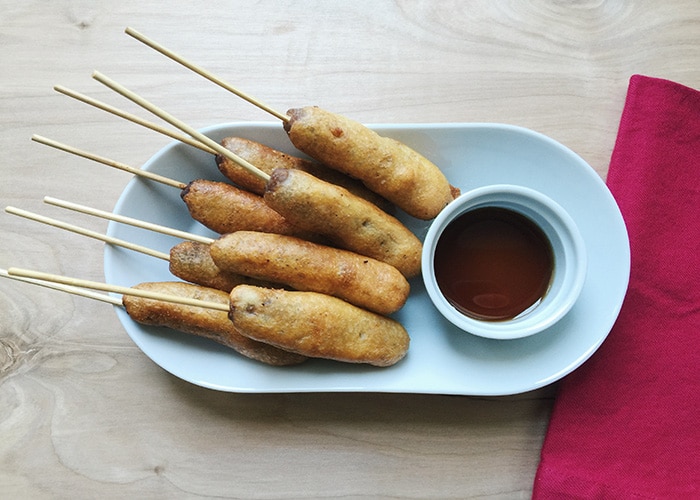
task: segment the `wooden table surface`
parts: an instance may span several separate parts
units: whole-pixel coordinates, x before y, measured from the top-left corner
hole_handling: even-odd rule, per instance
[[[696,0],[554,2],[432,1],[306,1],[118,2],[1,0],[0,5],[0,158],[2,203],[105,231],[106,223],[43,205],[43,196],[53,196],[110,210],[132,176],[31,142],[32,133],[46,136],[138,167],[170,140],[53,92],[58,83],[140,113],[90,78],[97,68],[197,127],[232,121],[274,121],[269,116],[124,35],[124,27],[134,27],[278,109],[315,104],[366,122],[503,122],[533,128],[569,146],[605,177],[630,76],[638,72],[700,88],[700,11]],[[0,496],[4,498],[300,498],[529,498],[556,387],[550,386],[527,394],[488,398],[400,394],[234,394],[204,389],[174,378],[149,360],[126,335],[111,306],[8,280],[0,280]],[[21,267],[103,281],[102,243],[3,213],[1,217],[0,267]]]

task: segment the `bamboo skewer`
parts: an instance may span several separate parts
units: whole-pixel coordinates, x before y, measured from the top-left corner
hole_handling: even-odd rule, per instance
[[[69,89],[60,85],[55,85],[54,90],[62,94],[132,122],[181,142],[197,148],[201,150],[213,154],[217,153],[207,146],[187,136],[171,130],[158,124],[149,121],[130,113],[85,95]]]
[[[17,277],[26,278],[76,287],[97,290],[124,295],[134,296],[149,299],[185,305],[205,308],[228,312],[230,307],[225,304],[182,297],[144,290],[69,277],[12,267],[7,270],[8,275],[12,277]]]
[[[71,224],[37,214],[11,206],[7,206],[4,210],[8,213],[51,226],[102,241],[106,243],[122,247],[148,255],[165,260],[169,260],[169,255],[147,247],[116,238]]]
[[[120,215],[105,211],[47,196],[43,201],[48,204],[94,216],[144,229],[161,233],[166,235],[207,244],[214,243],[214,239],[152,223],[129,217]]]
[[[98,162],[117,169],[125,171],[138,176],[145,177],[163,184],[182,189],[186,188],[187,184],[144,170],[133,167],[120,162],[73,147],[35,134],[32,136],[32,140],[39,143],[94,161]]]
[[[0,269],[0,276],[18,281],[40,286],[50,289],[56,290],[83,297],[101,301],[117,306],[121,306],[122,304],[121,300],[115,297],[72,286],[36,279],[18,276],[9,274],[7,270],[3,269]]]
[[[209,244],[213,242],[211,238],[163,226],[100,210],[46,196],[43,201],[46,203],[110,220],[142,228],[183,239]],[[147,171],[132,167],[98,155],[39,136],[34,135],[33,140],[79,156],[141,176],[181,190],[186,188],[187,184]]]
[[[284,122],[289,121],[290,117],[274,109],[257,99],[243,92],[217,77],[208,71],[188,61],[184,58],[175,53],[131,28],[127,27],[124,32],[137,40],[196,73],[225,89]]]
[[[241,158],[200,132],[163,110],[111,79],[107,77],[96,70],[93,74],[93,78],[103,84],[167,122],[199,141],[208,146],[218,153],[230,159],[261,179],[265,182],[269,181],[270,176],[247,161]]]

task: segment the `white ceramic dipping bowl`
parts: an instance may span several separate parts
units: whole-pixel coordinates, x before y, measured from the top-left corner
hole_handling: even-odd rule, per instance
[[[560,205],[541,193],[532,189],[514,185],[498,184],[478,188],[464,193],[448,205],[433,221],[426,235],[422,256],[422,269],[424,282],[429,296],[435,306],[444,317],[462,330],[471,334],[492,339],[516,339],[539,333],[553,325],[569,311],[578,298],[585,280],[587,261],[584,242],[574,221]],[[553,259],[552,274],[547,291],[537,303],[511,319],[497,320],[476,319],[462,312],[450,303],[441,290],[436,278],[434,262],[437,243],[448,225],[466,212],[485,207],[497,207],[514,211],[528,218],[541,229],[551,245]]]

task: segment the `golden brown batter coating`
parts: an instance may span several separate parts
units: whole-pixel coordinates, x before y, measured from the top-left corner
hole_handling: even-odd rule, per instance
[[[406,356],[410,341],[408,334],[401,324],[390,318],[364,310],[337,298],[314,292],[284,291],[240,285],[230,293],[231,304],[230,317],[234,325],[251,338],[309,357],[323,358],[352,363],[365,363],[377,366],[391,366]]]
[[[251,230],[282,234],[294,235],[310,239],[311,235],[288,222],[285,218],[267,205],[262,197],[248,192],[227,183],[199,179],[192,182],[182,191],[181,196],[193,218],[215,232],[222,234],[243,230]]]
[[[344,187],[354,194],[375,204],[381,209],[391,213],[394,207],[391,203],[366,187],[358,180],[318,163],[284,153],[257,142],[238,137],[227,137],[220,143],[226,148],[268,174],[277,168],[284,168],[302,170],[328,182]],[[219,169],[224,175],[235,184],[247,190],[260,195],[264,194],[265,182],[232,160],[221,155],[217,155],[216,160]]]
[[[370,189],[392,202],[412,216],[425,220],[433,218],[455,197],[447,179],[437,166],[412,149],[396,140],[380,136],[360,123],[317,107],[309,107],[288,110],[290,120],[285,123],[285,128],[291,141],[296,148],[328,166],[360,180]]]
[[[340,298],[358,306],[382,314],[390,314],[401,308],[407,300],[410,289],[409,283],[395,267],[380,261],[348,251],[313,243],[289,236],[245,231],[241,231],[223,236],[211,245],[210,255],[218,267],[231,272],[288,285],[296,290],[320,292]]]
[[[226,312],[125,295],[122,302],[130,317],[136,321],[143,324],[168,327],[186,333],[210,339],[233,349],[244,356],[267,364],[280,366],[298,364],[305,361],[306,357],[277,348],[263,342],[256,341],[247,336],[242,335],[240,329],[232,324]],[[229,293],[183,282],[140,283],[134,288],[224,304],[229,304]]]
[[[209,244],[192,241],[185,241],[172,248],[170,252],[169,269],[173,275],[188,282],[215,289],[229,292],[236,286],[240,284],[250,284],[260,286],[267,286],[271,284],[239,274],[222,270],[215,263],[211,256]]]
[[[297,227],[325,236],[338,246],[389,264],[397,268],[407,279],[420,273],[420,266],[422,245],[419,239],[397,219],[379,209],[375,205],[353,195],[343,188],[320,180],[304,172],[285,169],[276,169],[271,175],[264,198],[268,205]]]
[[[269,175],[276,168],[296,168],[304,170],[304,164],[310,163],[309,161],[286,154],[254,141],[238,137],[228,137],[221,140],[221,145]],[[265,189],[265,181],[230,159],[219,154],[216,158],[217,165],[222,174],[234,183],[251,192],[262,195]]]

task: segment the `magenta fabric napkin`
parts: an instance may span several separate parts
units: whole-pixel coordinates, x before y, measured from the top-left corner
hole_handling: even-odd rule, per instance
[[[631,272],[629,289],[617,321],[605,342],[585,364],[561,381],[544,443],[533,491],[533,499],[616,499],[639,498],[700,499],[700,92],[667,80],[634,75],[631,79],[606,182],[619,205],[628,228],[631,250]]]

